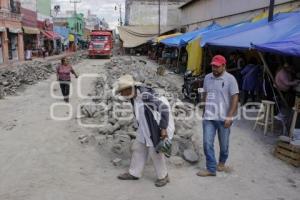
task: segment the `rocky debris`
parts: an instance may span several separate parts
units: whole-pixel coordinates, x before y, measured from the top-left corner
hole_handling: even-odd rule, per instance
[[[20,88],[24,85],[30,85],[34,84],[39,81],[47,79],[50,75],[54,73],[57,65],[49,62],[33,61],[30,61],[12,66],[8,66],[0,69],[0,99],[6,96],[11,95],[16,95],[19,88]],[[71,64],[79,62],[85,56],[81,54],[77,54],[69,58]]]
[[[4,86],[0,84],[0,99],[3,99],[5,95],[4,92]]]
[[[80,135],[78,138],[82,145],[83,144],[88,143],[89,142],[89,138],[88,135]]]
[[[96,138],[95,139],[98,145],[102,146],[103,145],[107,142],[107,137],[104,135],[98,135],[94,137]]]
[[[112,162],[114,166],[120,166],[122,163],[122,159],[118,158],[116,158],[111,161]]]
[[[184,150],[183,154],[183,158],[187,161],[193,164],[198,162],[200,158],[199,157],[196,153],[196,152],[191,149],[188,149]]]
[[[168,163],[175,166],[176,167],[183,167],[185,163],[183,159],[179,156],[172,156],[168,159]]]
[[[132,105],[116,95],[114,95],[113,87],[119,77],[125,74],[130,74],[138,81],[155,89],[161,94],[165,96],[170,102],[175,120],[176,129],[172,145],[172,162],[177,166],[181,166],[184,159],[191,163],[195,163],[199,161],[199,154],[197,145],[193,139],[195,135],[193,129],[195,126],[194,118],[191,118],[194,108],[192,104],[184,103],[177,97],[181,97],[181,86],[173,83],[164,76],[160,76],[157,72],[156,67],[150,66],[148,62],[143,61],[139,58],[127,57],[114,57],[111,61],[105,64],[105,73],[101,72],[102,77],[97,79],[95,83],[95,94],[97,97],[93,99],[95,106],[86,105],[81,108],[81,113],[87,118],[92,117],[102,119],[107,118],[107,122],[105,126],[98,128],[99,135],[106,136],[106,140],[110,140],[113,141],[106,146],[115,154],[124,160],[129,159],[131,155],[130,151],[134,139],[136,138],[138,125],[134,118]],[[99,145],[103,146],[107,145],[103,138],[100,139],[100,143],[96,136]],[[96,104],[102,104],[106,105],[105,110],[96,107]]]
[[[17,89],[21,87],[23,85],[31,85],[35,83],[40,80],[43,80],[50,76],[54,71],[53,66],[49,63],[45,63],[37,61],[33,61],[33,62],[21,64],[21,65],[0,69],[0,82],[3,88],[3,91],[4,95],[2,96],[10,95],[14,95],[17,93]]]

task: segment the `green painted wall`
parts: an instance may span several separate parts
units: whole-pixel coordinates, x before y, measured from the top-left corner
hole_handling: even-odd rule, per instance
[[[37,0],[37,9],[38,13],[39,13],[46,16],[50,16],[51,14],[51,0]]]
[[[71,32],[73,32],[78,33],[81,37],[84,33],[84,15],[82,14],[76,14],[78,15],[68,18],[68,26]]]

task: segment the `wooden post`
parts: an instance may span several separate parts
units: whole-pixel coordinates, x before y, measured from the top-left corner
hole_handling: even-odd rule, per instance
[[[258,52],[259,55],[263,63],[264,68],[274,84],[276,84],[275,81],[275,80],[272,74],[269,69],[268,64],[267,64],[265,59],[262,53],[260,52]],[[285,107],[288,107],[288,104],[285,99],[281,91],[279,90],[277,90],[279,94],[280,98],[283,102]]]
[[[179,72],[179,63],[181,52],[181,47],[177,48],[179,49],[178,55],[177,64],[178,74]]]

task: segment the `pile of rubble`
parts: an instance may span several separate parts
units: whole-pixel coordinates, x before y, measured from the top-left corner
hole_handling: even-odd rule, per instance
[[[181,94],[181,90],[180,85],[170,82],[164,77],[157,74],[157,69],[155,66],[138,59],[129,57],[120,57],[105,64],[106,73],[104,77],[97,80],[95,86],[95,94],[98,98],[92,99],[97,105],[82,106],[81,111],[86,118],[97,118],[99,124],[104,124],[98,130],[99,135],[95,136],[99,145],[109,147],[113,153],[117,154],[118,158],[113,160],[125,160],[130,158],[131,148],[133,141],[136,137],[137,124],[134,119],[130,103],[123,100],[120,97],[113,95],[113,88],[114,84],[121,75],[126,74],[130,74],[134,76],[135,80],[153,88],[158,92],[168,98],[170,103],[173,108],[173,113],[175,120],[176,129],[173,141],[172,150],[172,156],[170,160],[177,166],[185,164],[183,159],[191,163],[197,163],[200,159],[200,150],[198,134],[194,134],[195,123],[194,118],[185,120],[183,117],[190,116],[193,108],[190,104],[184,103],[180,100]]]
[[[47,79],[51,74],[55,72],[55,69],[59,61],[55,63],[36,61],[23,62],[24,63],[13,66],[8,66],[4,68],[0,68],[0,99],[8,95],[16,95],[19,88],[23,85],[32,85],[38,81]],[[82,54],[77,54],[70,57],[70,63],[75,64],[73,63],[77,63],[86,56]]]
[[[17,93],[17,89],[21,87],[23,84],[30,85],[34,84],[37,81],[46,79],[49,75],[53,73],[54,71],[51,64],[49,63],[45,63],[37,61],[26,63],[23,64],[11,67],[7,67],[2,69],[0,69],[0,84],[2,87],[1,93],[2,93],[1,97],[8,95],[14,95]]]

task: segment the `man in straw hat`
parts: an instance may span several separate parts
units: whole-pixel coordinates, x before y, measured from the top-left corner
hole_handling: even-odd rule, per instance
[[[169,103],[166,98],[158,96],[152,88],[144,87],[139,83],[134,81],[133,77],[130,75],[123,75],[118,81],[115,87],[115,93],[119,94],[131,102],[138,125],[137,136],[132,148],[133,152],[130,167],[128,172],[117,176],[121,180],[137,180],[142,176],[142,172],[147,161],[148,155],[152,160],[158,178],[155,183],[155,186],[160,187],[165,186],[169,181],[165,157],[164,153],[157,150],[163,141],[170,140],[172,139],[174,132],[174,121],[171,113],[171,109]]]

